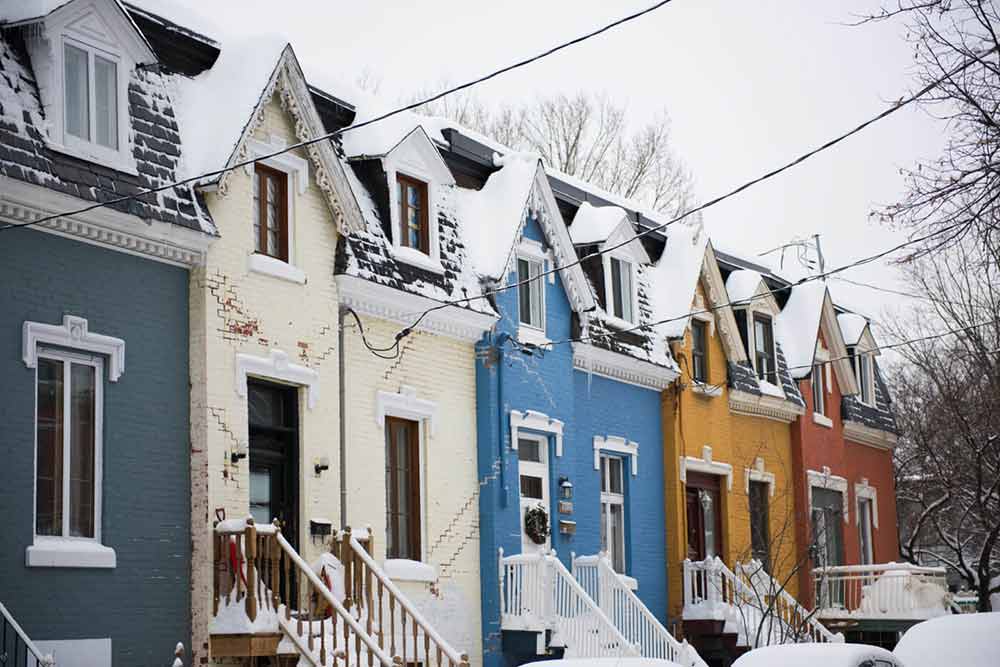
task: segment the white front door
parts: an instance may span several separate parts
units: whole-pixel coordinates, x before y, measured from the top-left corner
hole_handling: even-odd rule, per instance
[[[520,510],[522,545],[522,553],[535,553],[549,548],[551,538],[547,537],[540,544],[529,536],[525,526],[525,516],[528,510],[539,506],[543,507],[547,515],[550,513],[549,476],[548,467],[548,439],[543,436],[520,435],[518,439]],[[551,518],[549,515],[549,530],[552,531]]]

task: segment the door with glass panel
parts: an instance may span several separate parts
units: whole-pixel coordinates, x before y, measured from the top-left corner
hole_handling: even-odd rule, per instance
[[[844,560],[843,522],[844,524],[843,495],[838,491],[814,487],[811,490],[812,499],[811,518],[813,565],[819,568],[842,565]],[[842,580],[832,581],[825,577],[820,577],[817,581],[818,590],[817,595],[821,607],[843,607],[845,592],[842,587]]]
[[[298,388],[256,381],[248,381],[250,497],[250,513],[257,524],[270,523],[276,519],[281,523],[283,535],[294,547],[298,547],[298,477],[296,473],[298,453]]]
[[[543,436],[529,436],[521,435],[518,439],[520,510],[522,553],[537,553],[548,549],[550,545],[550,536],[539,543],[530,537],[526,528],[525,516],[528,511],[540,506],[550,516],[549,474],[548,465],[548,439]],[[551,532],[551,515],[549,519]]]
[[[601,510],[600,519],[601,551],[607,556],[616,572],[624,574],[626,569],[625,546],[625,511],[624,462],[622,457],[602,454],[600,458],[601,488]]]
[[[720,485],[718,476],[688,471],[686,477],[687,558],[693,561],[700,561],[720,555],[722,551]]]

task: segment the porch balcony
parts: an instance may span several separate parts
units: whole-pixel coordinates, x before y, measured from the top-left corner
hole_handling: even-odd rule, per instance
[[[952,605],[951,595],[948,591],[945,569],[940,567],[923,567],[905,563],[889,563],[870,565],[845,565],[813,568],[817,617],[826,622],[845,620],[923,620],[949,613]]]

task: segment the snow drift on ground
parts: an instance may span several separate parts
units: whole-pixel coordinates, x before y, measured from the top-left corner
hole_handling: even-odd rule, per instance
[[[997,667],[1000,663],[1000,612],[991,612],[942,616],[916,624],[904,633],[894,651],[894,655],[907,667]]]
[[[896,664],[892,653],[882,648],[860,644],[832,643],[801,643],[768,646],[750,651],[733,663],[733,667],[856,667],[868,660],[881,660],[891,664]],[[960,667],[957,665],[942,665],[937,667]],[[908,664],[904,667],[912,667]]]

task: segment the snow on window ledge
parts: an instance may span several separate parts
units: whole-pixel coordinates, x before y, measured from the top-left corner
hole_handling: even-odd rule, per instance
[[[719,397],[722,393],[722,387],[719,385],[712,385],[699,381],[695,381],[691,386],[692,392],[701,395],[708,397]]]
[[[545,347],[551,344],[551,340],[547,338],[543,330],[522,323],[519,327],[517,338],[520,343],[529,344],[541,347]]]
[[[248,262],[248,269],[252,272],[263,274],[298,284],[305,284],[306,280],[306,275],[304,271],[288,263],[272,257],[257,253],[249,255]]]
[[[116,568],[116,552],[112,548],[104,546],[94,540],[39,536],[26,550],[26,566],[33,567],[103,568],[107,569]]]
[[[437,578],[437,574],[436,570],[432,565],[418,561],[403,559],[386,559],[383,564],[383,568],[385,572],[391,580],[421,582],[434,582]]]
[[[833,424],[832,419],[823,414],[814,412],[813,415],[813,421],[817,424],[826,428],[832,428]]]
[[[418,250],[410,247],[394,245],[392,248],[393,255],[396,260],[415,266],[422,269],[444,275],[445,269],[439,260],[433,257],[429,256]]]
[[[758,385],[762,394],[782,399],[786,398],[782,389],[776,385],[766,380],[758,379]]]
[[[604,319],[606,323],[622,331],[635,329],[638,325],[638,323],[632,322],[629,321],[614,315],[606,311]]]

